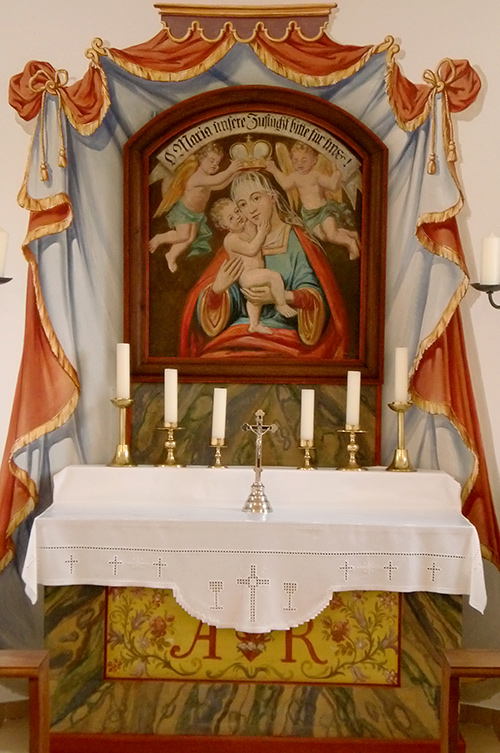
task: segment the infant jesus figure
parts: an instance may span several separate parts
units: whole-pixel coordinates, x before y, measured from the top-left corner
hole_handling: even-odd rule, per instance
[[[269,224],[267,220],[255,226],[244,218],[236,203],[228,198],[222,198],[215,202],[210,211],[210,216],[214,224],[220,229],[228,231],[224,239],[223,244],[230,260],[239,259],[241,263],[238,284],[242,290],[257,286],[268,286],[278,312],[285,318],[290,318],[297,315],[297,310],[287,304],[285,298],[285,288],[282,276],[277,272],[266,268],[262,249],[269,230]],[[264,334],[272,334],[273,329],[260,323],[262,305],[252,303],[247,300],[246,304],[249,320],[249,332]]]

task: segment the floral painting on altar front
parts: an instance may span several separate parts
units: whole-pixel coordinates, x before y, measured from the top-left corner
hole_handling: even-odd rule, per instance
[[[196,96],[176,112],[175,106],[155,118],[126,144],[126,267],[127,315],[134,373],[139,378],[159,374],[165,366],[175,366],[186,379],[266,381],[318,381],[344,376],[348,367],[360,368],[365,376],[379,379],[383,336],[386,149],[364,126],[336,107],[296,92],[292,109],[288,92],[274,87],[238,87],[228,92]]]
[[[256,634],[211,627],[188,615],[177,603],[168,589],[130,588],[108,588],[107,599],[105,674],[107,679],[133,678],[173,680],[271,682],[355,685],[399,686],[400,673],[400,595],[390,592],[335,592],[328,607],[312,621],[291,630]]]

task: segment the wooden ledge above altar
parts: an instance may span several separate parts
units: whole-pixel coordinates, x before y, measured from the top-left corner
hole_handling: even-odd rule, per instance
[[[356,474],[324,469],[310,473],[284,468],[264,470],[262,478],[273,511],[264,516],[241,512],[254,477],[252,468],[209,469],[196,467],[180,469],[145,467],[120,469],[101,466],[70,466],[54,477],[54,505],[35,520],[23,572],[28,595],[35,601],[38,582],[47,585],[96,585],[171,588],[179,604],[191,615],[215,627],[230,627],[247,632],[282,631],[310,620],[326,607],[333,591],[366,590],[468,594],[471,606],[483,611],[486,597],[480,547],[475,528],[460,514],[460,486],[444,472],[390,474],[381,469]]]

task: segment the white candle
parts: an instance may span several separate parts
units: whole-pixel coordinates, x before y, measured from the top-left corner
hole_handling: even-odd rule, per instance
[[[7,249],[8,233],[0,227],[0,277],[4,277],[5,272]]]
[[[300,441],[312,441],[314,437],[314,407],[315,393],[313,389],[303,389],[301,392],[301,409],[300,432]]]
[[[349,371],[347,375],[347,390],[346,413],[346,426],[352,426],[359,427],[360,403],[361,371]]]
[[[225,436],[226,417],[227,395],[227,389],[223,388],[215,388],[213,398],[212,432],[211,433],[212,440],[224,440]]]
[[[116,350],[116,398],[129,399],[130,397],[130,347],[128,343],[118,343]]]
[[[500,238],[492,233],[482,240],[482,245],[480,271],[480,284],[500,284]]]
[[[164,423],[177,424],[178,418],[178,374],[176,369],[164,369]]]
[[[395,376],[394,399],[395,402],[406,403],[408,400],[408,349],[405,347],[397,347],[395,353]]]

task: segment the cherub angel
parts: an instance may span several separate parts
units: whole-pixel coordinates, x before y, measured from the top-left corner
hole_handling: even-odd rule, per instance
[[[152,254],[160,245],[171,245],[165,256],[170,270],[174,273],[177,269],[177,258],[189,248],[189,256],[208,254],[212,250],[210,243],[212,232],[207,222],[206,209],[212,191],[221,189],[229,185],[233,177],[241,168],[241,161],[235,160],[224,171],[218,171],[224,154],[221,145],[217,142],[211,142],[189,157],[176,169],[172,182],[165,193],[154,217],[165,215],[171,230],[157,234],[150,240],[149,249]]]
[[[337,167],[330,160],[319,154],[312,146],[300,141],[295,141],[290,149],[283,143],[279,142],[275,145],[279,168],[273,160],[268,161],[266,168],[276,179],[281,186],[288,194],[292,207],[297,210],[300,203],[300,213],[305,226],[321,241],[326,241],[347,247],[350,260],[360,256],[360,239],[355,227],[353,214],[349,207],[337,200],[341,188],[342,176]]]

